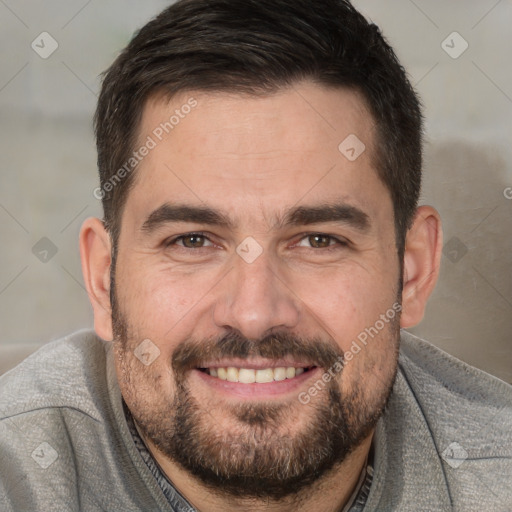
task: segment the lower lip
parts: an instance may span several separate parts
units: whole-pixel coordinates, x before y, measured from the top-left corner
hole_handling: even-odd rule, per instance
[[[304,386],[305,382],[321,374],[321,369],[317,367],[305,372],[298,376],[280,381],[275,381],[267,383],[255,383],[247,384],[236,382],[231,382],[211,376],[203,371],[197,370],[192,370],[192,377],[197,380],[218,392],[230,396],[248,399],[252,398],[262,400],[276,398],[280,398],[287,394],[296,393]]]

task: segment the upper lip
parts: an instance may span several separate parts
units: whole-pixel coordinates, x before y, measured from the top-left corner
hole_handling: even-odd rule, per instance
[[[307,362],[294,361],[285,359],[277,360],[258,358],[243,359],[239,358],[233,358],[231,359],[225,359],[202,363],[197,368],[225,368],[230,367],[252,369],[256,370],[261,369],[284,367],[307,368],[317,365]]]

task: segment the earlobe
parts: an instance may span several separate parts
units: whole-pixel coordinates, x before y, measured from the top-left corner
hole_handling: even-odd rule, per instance
[[[88,218],[83,223],[80,234],[80,249],[82,270],[85,284],[93,310],[95,330],[100,337],[106,340],[113,340],[110,295],[111,239],[101,220],[97,218]]]
[[[417,325],[423,319],[427,301],[433,290],[438,278],[441,258],[442,244],[442,228],[439,213],[433,208],[429,206],[420,206],[417,211],[413,224],[407,234],[405,245],[404,262],[404,277],[403,281],[401,327],[405,328]]]

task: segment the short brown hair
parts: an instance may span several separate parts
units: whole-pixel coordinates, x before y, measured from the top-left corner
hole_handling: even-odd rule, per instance
[[[402,255],[406,232],[413,219],[420,193],[422,158],[422,118],[419,100],[395,54],[375,25],[369,23],[347,0],[178,0],[142,28],[105,73],[95,117],[99,172],[105,225],[112,237],[115,251],[123,208],[135,174],[130,173],[107,191],[105,186],[129,158],[135,143],[144,105],[150,95],[160,92],[169,97],[186,90],[223,91],[256,94],[267,94],[306,78],[327,86],[350,87],[362,93],[374,118],[377,130],[376,152],[375,159],[378,175],[390,191],[393,203],[397,247]]]

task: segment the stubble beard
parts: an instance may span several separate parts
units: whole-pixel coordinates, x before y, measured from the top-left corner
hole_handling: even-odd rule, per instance
[[[290,402],[239,403],[216,412],[231,420],[229,429],[219,429],[207,406],[200,404],[189,388],[185,365],[180,372],[173,354],[174,379],[175,389],[174,396],[169,396],[169,390],[161,388],[161,377],[151,372],[151,367],[143,367],[133,354],[136,343],[130,340],[129,333],[133,332],[117,306],[116,300],[113,305],[115,348],[123,376],[120,383],[122,394],[144,437],[156,446],[160,453],[180,466],[216,494],[244,499],[267,499],[278,501],[293,496],[297,497],[337,467],[370,435],[387,404],[395,380],[399,333],[399,317],[389,322],[387,332],[388,339],[378,343],[387,343],[395,352],[391,371],[379,391],[368,400],[364,382],[353,382],[351,394],[342,394],[338,380],[332,379],[318,396],[305,406],[295,399]],[[303,347],[302,342],[288,336],[276,334],[273,338],[254,343],[237,336],[225,338],[212,345],[196,343],[194,348],[205,346],[224,355],[240,355],[254,352],[265,357],[290,347],[289,353],[295,353],[295,347]],[[138,391],[144,387],[154,390],[151,397],[140,397]],[[304,425],[300,431],[292,431],[296,414]],[[304,344],[304,351],[313,350],[320,345],[316,342]],[[187,341],[180,345],[187,352]],[[307,422],[303,419],[307,410]]]

